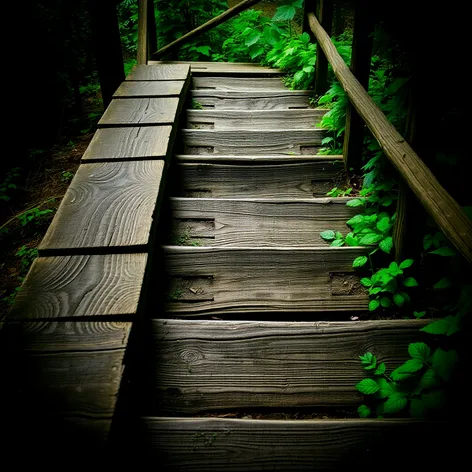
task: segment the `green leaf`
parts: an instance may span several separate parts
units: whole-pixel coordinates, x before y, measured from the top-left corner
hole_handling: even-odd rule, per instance
[[[425,415],[426,406],[423,400],[421,399],[412,399],[410,405],[410,407],[409,412],[411,417],[416,418],[423,418]]]
[[[371,352],[368,352],[363,355],[360,355],[359,358],[363,366],[370,366],[374,365],[374,369],[377,361],[376,358]]]
[[[436,283],[433,287],[435,289],[444,289],[449,287],[452,285],[452,281],[451,279],[447,277],[443,277],[441,280]]]
[[[370,278],[361,278],[360,281],[361,284],[366,287],[370,287],[372,286],[372,282]]]
[[[407,259],[400,263],[399,268],[401,269],[405,269],[411,267],[414,262],[414,260],[412,259]]]
[[[359,238],[359,243],[362,245],[370,245],[374,244],[378,242],[382,239],[382,236],[378,234],[374,233],[369,233]]]
[[[379,391],[377,393],[378,398],[387,398],[393,392],[389,383],[385,378],[380,378],[376,380],[379,387]]]
[[[384,403],[383,408],[384,413],[389,414],[393,414],[398,412],[405,408],[408,404],[408,400],[404,396],[404,394],[400,393],[395,393],[389,397],[387,401]]]
[[[456,251],[451,248],[447,246],[444,246],[442,247],[429,252],[431,253],[429,254],[434,254],[446,257],[456,256]]]
[[[449,316],[432,322],[421,329],[421,331],[426,332],[430,334],[440,335],[444,334],[449,336],[453,334],[459,330],[460,322],[460,318],[457,316]]]
[[[454,371],[454,367],[458,360],[458,356],[456,351],[454,350],[445,351],[438,347],[433,354],[432,359],[432,367],[437,374],[445,381],[449,381]]]
[[[375,299],[373,300],[371,300],[368,306],[369,311],[373,311],[377,309],[380,305],[380,304],[379,300]]]
[[[331,244],[330,246],[335,247],[339,247],[343,246],[344,242],[343,239],[335,239]]]
[[[392,380],[396,381],[400,381],[410,377],[412,373],[416,372],[423,367],[423,363],[417,359],[409,359],[407,361],[392,372],[391,375]]]
[[[294,6],[290,5],[283,5],[279,7],[278,7],[275,14],[272,18],[272,21],[283,21],[292,20],[294,17],[296,13],[296,9]]]
[[[424,403],[426,408],[432,409],[436,409],[441,407],[444,405],[445,401],[445,396],[444,391],[440,390],[434,390],[431,392],[422,394],[422,399]]]
[[[365,199],[352,199],[354,200],[349,200],[346,204],[347,206],[352,207],[359,207],[364,205],[365,201]]]
[[[410,355],[413,359],[417,359],[424,363],[429,362],[431,351],[430,347],[426,344],[422,342],[416,343],[410,343],[408,347],[408,351]]]
[[[353,234],[352,233],[348,233],[345,238],[345,241],[348,246],[358,246],[359,244],[357,237],[353,236]]]
[[[381,241],[380,240],[379,246],[381,250],[389,254],[391,251],[393,247],[393,238],[389,236]]]
[[[348,220],[347,223],[350,226],[354,226],[359,224],[363,222],[364,220],[364,216],[362,215],[355,215],[355,216]]]
[[[386,366],[384,362],[383,362],[377,366],[377,368],[374,373],[376,375],[382,375],[384,374],[386,370]]]
[[[328,241],[334,240],[335,238],[335,232],[331,230],[327,230],[320,233],[320,237],[325,240]]]
[[[439,379],[436,373],[433,368],[428,368],[423,375],[420,380],[419,384],[422,388],[426,389],[434,387],[438,385],[439,383]]]
[[[368,406],[364,405],[360,405],[357,410],[360,418],[367,418],[370,414],[371,413],[371,409]]]
[[[416,319],[419,319],[425,316],[426,315],[426,311],[424,311],[418,312],[414,311],[413,314]]]
[[[390,226],[390,218],[388,217],[384,217],[378,221],[376,226],[378,230],[384,232],[388,230]]]
[[[253,59],[264,53],[264,49],[262,46],[255,44],[257,45],[254,45],[249,48],[249,52],[251,59]]]
[[[393,296],[393,300],[395,304],[399,307],[402,307],[405,301],[403,296],[398,293],[395,293]]]
[[[379,392],[379,387],[376,381],[372,379],[368,378],[361,380],[356,386],[356,389],[362,393],[368,395],[375,394],[378,390]]]
[[[403,285],[407,287],[414,287],[418,286],[417,280],[412,277],[408,277],[403,280]]]
[[[257,33],[253,33],[253,34],[249,36],[250,37],[246,39],[245,44],[248,47],[253,45],[259,41],[261,37],[261,35]]]
[[[352,266],[356,268],[356,267],[360,267],[364,266],[367,262],[368,261],[368,257],[366,256],[358,256],[353,262]],[[347,238],[346,239],[347,241]]]
[[[387,297],[382,297],[380,301],[381,305],[386,308],[390,307],[392,303],[390,299]]]
[[[210,46],[199,46],[201,47],[197,47],[196,51],[204,55],[209,56],[210,54]]]

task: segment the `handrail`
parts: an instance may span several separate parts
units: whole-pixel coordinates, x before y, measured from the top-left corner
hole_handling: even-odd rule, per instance
[[[392,163],[424,207],[452,243],[468,262],[472,263],[472,223],[460,206],[441,185],[434,175],[376,105],[366,91],[346,65],[344,61],[337,51],[329,36],[320,24],[314,13],[307,13],[310,27],[330,64],[336,77],[345,91],[350,101],[379,143],[384,153]]]

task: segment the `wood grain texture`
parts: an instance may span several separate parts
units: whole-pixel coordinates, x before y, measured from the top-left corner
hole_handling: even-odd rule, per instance
[[[171,198],[170,203],[174,236],[183,235],[188,236],[188,245],[197,240],[205,246],[253,246],[266,247],[289,246],[322,246],[328,244],[318,235],[328,228],[346,234],[349,230],[345,222],[357,213],[355,208],[346,207],[347,198],[322,198],[306,200],[272,199],[243,199]],[[213,230],[194,228],[200,220],[210,220],[213,224]]]
[[[241,129],[258,130],[292,130],[308,129],[312,132],[327,110],[323,109],[283,110],[240,110],[236,111],[230,110],[209,110],[187,110],[187,128],[195,129],[212,127],[211,128],[217,130]]]
[[[232,91],[250,90],[252,91],[256,89],[267,90],[285,90],[287,89],[280,78],[267,78],[223,77],[192,77],[193,90],[197,90],[214,89]]]
[[[311,92],[307,91],[274,90],[238,91],[200,90],[193,90],[190,97],[204,107],[222,110],[287,110],[291,108],[299,108],[306,109],[310,108],[309,99]]]
[[[183,414],[212,410],[264,408],[292,408],[334,406],[340,407],[360,405],[365,399],[354,386],[366,376],[357,356],[373,350],[378,359],[394,369],[409,358],[407,346],[421,337],[418,330],[428,322],[412,320],[341,322],[296,322],[152,320],[154,359],[152,377],[154,381],[154,404],[152,414]]]
[[[195,61],[155,61],[151,60],[147,62],[150,65],[185,65],[190,66],[190,70],[193,76],[212,75],[219,75],[254,76],[261,76],[280,75],[284,73],[279,69],[268,67],[264,67],[258,64],[250,63],[213,62]],[[142,81],[147,79],[138,79]]]
[[[337,155],[268,155],[199,155],[177,154],[173,157],[180,163],[203,163],[236,164],[253,164],[257,166],[262,164],[267,165],[303,163],[304,164],[311,163],[320,165],[320,169],[326,170],[327,167],[337,167],[339,170],[342,169],[343,155]]]
[[[297,130],[260,130],[256,131],[246,130],[220,130],[193,129],[180,131],[184,141],[184,152],[189,154],[197,152],[201,154],[231,154],[235,155],[242,154],[249,155],[286,154],[301,154],[305,152],[302,148],[308,148],[311,154],[316,154],[320,147],[322,139],[326,136],[326,131],[318,129]],[[209,147],[213,148],[211,152],[206,149]],[[206,152],[201,152],[197,148],[201,148]]]
[[[169,144],[172,130],[172,126],[151,126],[149,127],[135,127],[100,129],[97,130],[92,139],[82,158],[82,162],[105,161],[112,161],[130,159],[134,160],[155,159],[167,159],[170,154]]]
[[[150,14],[149,9],[148,0],[139,0],[138,7],[138,33],[137,44],[137,64],[146,64],[148,57],[148,15]]]
[[[190,67],[188,63],[158,63],[160,64],[148,65],[137,65],[134,67],[126,78],[127,81],[132,81],[175,80],[186,80],[190,72]]]
[[[80,351],[113,350],[126,348],[132,323],[128,322],[77,321],[51,321],[21,322],[7,321],[3,327],[3,344],[9,352],[30,351],[37,353],[42,353],[54,351]]]
[[[438,466],[450,467],[451,461],[458,471],[461,467],[461,457],[465,455],[461,447],[465,446],[464,441],[455,442],[459,437],[451,426],[441,422],[428,422],[399,419],[372,420],[366,419],[298,421],[245,420],[214,418],[161,418],[143,417],[140,422],[139,435],[135,438],[136,452],[134,456],[146,463],[153,457],[166,472],[195,472],[224,471],[235,472],[276,470],[285,472],[300,471],[334,471],[349,470],[352,466],[370,468],[385,461],[386,448],[401,449],[408,459],[408,464],[420,469],[427,464],[434,470]],[[429,450],[442,449],[441,441],[445,441],[454,453],[445,455],[435,454],[430,455],[418,454],[418,448]],[[442,434],[445,430],[450,431],[452,436]]]
[[[48,257],[40,257],[35,260],[17,296],[9,316],[11,320],[50,319],[69,317],[117,315],[126,315],[135,318],[148,254],[140,254],[122,254]]]
[[[330,273],[352,273],[352,261],[357,257],[366,253],[366,248],[345,247],[339,248],[237,248],[182,247],[167,246],[164,252],[165,269],[169,279],[167,288],[170,298],[165,307],[170,315],[193,316],[236,313],[284,312],[315,313],[313,312],[357,311],[367,309],[368,296],[357,282],[357,289],[345,295],[337,295]],[[193,289],[198,293],[195,297],[190,293]],[[188,280],[194,280],[193,284],[187,285]]]
[[[276,198],[308,198],[314,196],[324,196],[333,186],[330,180],[337,177],[343,165],[339,166],[339,161],[317,161],[313,162],[290,164],[270,164],[260,165],[248,164],[178,163],[174,169],[174,180],[170,188],[172,196],[192,196],[249,198],[253,197]],[[198,194],[203,191],[202,195]]]
[[[380,145],[383,151],[390,160],[426,210],[457,249],[468,262],[472,262],[472,222],[460,206],[443,187],[425,164],[375,104],[372,99],[349,70],[330,39],[313,14],[309,14],[309,24],[333,69],[334,73],[346,92],[352,104],[365,122]]]
[[[155,97],[153,98],[162,97],[177,97],[181,94],[185,81],[181,80],[179,81],[124,81],[114,93],[113,98],[122,98],[137,97],[146,98]]]
[[[98,128],[124,126],[165,125],[172,125],[176,118],[179,102],[179,98],[129,98],[126,100],[118,99],[114,99],[107,108],[98,123]]]
[[[81,165],[73,179],[47,232],[38,248],[39,254],[79,250],[85,248],[98,248],[115,251],[126,250],[130,247],[145,247],[148,243],[155,209],[159,193],[164,165],[163,161],[138,161],[136,162],[113,162]]]

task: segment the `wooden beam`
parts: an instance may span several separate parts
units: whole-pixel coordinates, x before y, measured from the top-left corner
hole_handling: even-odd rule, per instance
[[[147,64],[148,54],[148,0],[139,0],[138,21],[138,39],[137,60],[138,64]]]
[[[148,2],[147,26],[148,30],[148,42],[147,55],[147,59],[151,59],[152,52],[157,50],[157,33],[155,16],[154,5],[154,0],[147,0]]]
[[[458,203],[454,200],[439,182],[429,169],[376,105],[366,91],[350,71],[337,51],[329,36],[314,15],[310,12],[309,17],[310,26],[330,63],[337,78],[343,87],[356,110],[365,122],[379,143],[383,151],[390,160],[424,207],[452,243],[468,262],[472,262],[472,223]]]
[[[225,12],[215,17],[202,25],[187,33],[181,37],[160,49],[151,55],[155,59],[165,56],[170,52],[180,47],[191,39],[193,39],[235,16],[241,12],[260,2],[262,0],[243,0],[242,2],[231,8],[230,8]]]
[[[353,36],[351,64],[350,69],[361,85],[368,91],[371,58],[372,52],[373,39],[371,35],[373,27],[371,17],[369,14],[369,0],[361,0],[355,4],[355,15]],[[356,172],[362,167],[362,154],[364,135],[364,122],[349,101],[346,113],[346,120],[344,137],[343,154],[345,161],[345,165],[347,169],[353,168]]]
[[[317,48],[317,52],[315,70],[315,81],[314,90],[315,96],[319,97],[325,94],[328,88],[327,78],[328,72],[328,61],[318,41]],[[331,35],[333,11],[333,0],[318,0],[318,16],[321,24],[328,35]]]

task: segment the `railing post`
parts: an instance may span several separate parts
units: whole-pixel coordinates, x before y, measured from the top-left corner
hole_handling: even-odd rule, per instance
[[[149,0],[139,0],[138,13],[138,38],[137,61],[138,64],[147,64],[148,54],[148,12]]]
[[[350,69],[361,85],[368,91],[373,40],[372,36],[373,26],[369,12],[369,6],[370,0],[358,0],[355,6],[355,11],[353,37],[351,63]],[[343,153],[346,170],[352,168],[356,171],[360,169],[362,164],[361,159],[363,146],[365,123],[349,101],[346,113],[346,120],[344,138]]]
[[[317,14],[317,8],[318,0],[305,0],[304,3],[304,8],[303,21],[302,32],[305,33],[305,32],[310,36],[310,40],[312,43],[316,43],[316,39],[309,25],[308,18],[308,13],[311,12]]]
[[[89,8],[96,60],[104,108],[106,108],[110,102],[113,94],[121,83],[125,78],[123,60],[116,7],[116,1],[112,0],[89,0]]]
[[[152,57],[152,53],[157,50],[157,33],[155,15],[154,0],[148,0],[148,40],[147,57],[148,61]]]
[[[318,43],[317,48],[317,53],[315,71],[315,77],[314,94],[319,97],[326,93],[328,86],[327,82],[328,66],[328,61],[322,50],[321,46]],[[333,8],[333,0],[318,0],[318,20],[328,35],[331,35],[332,28]]]

